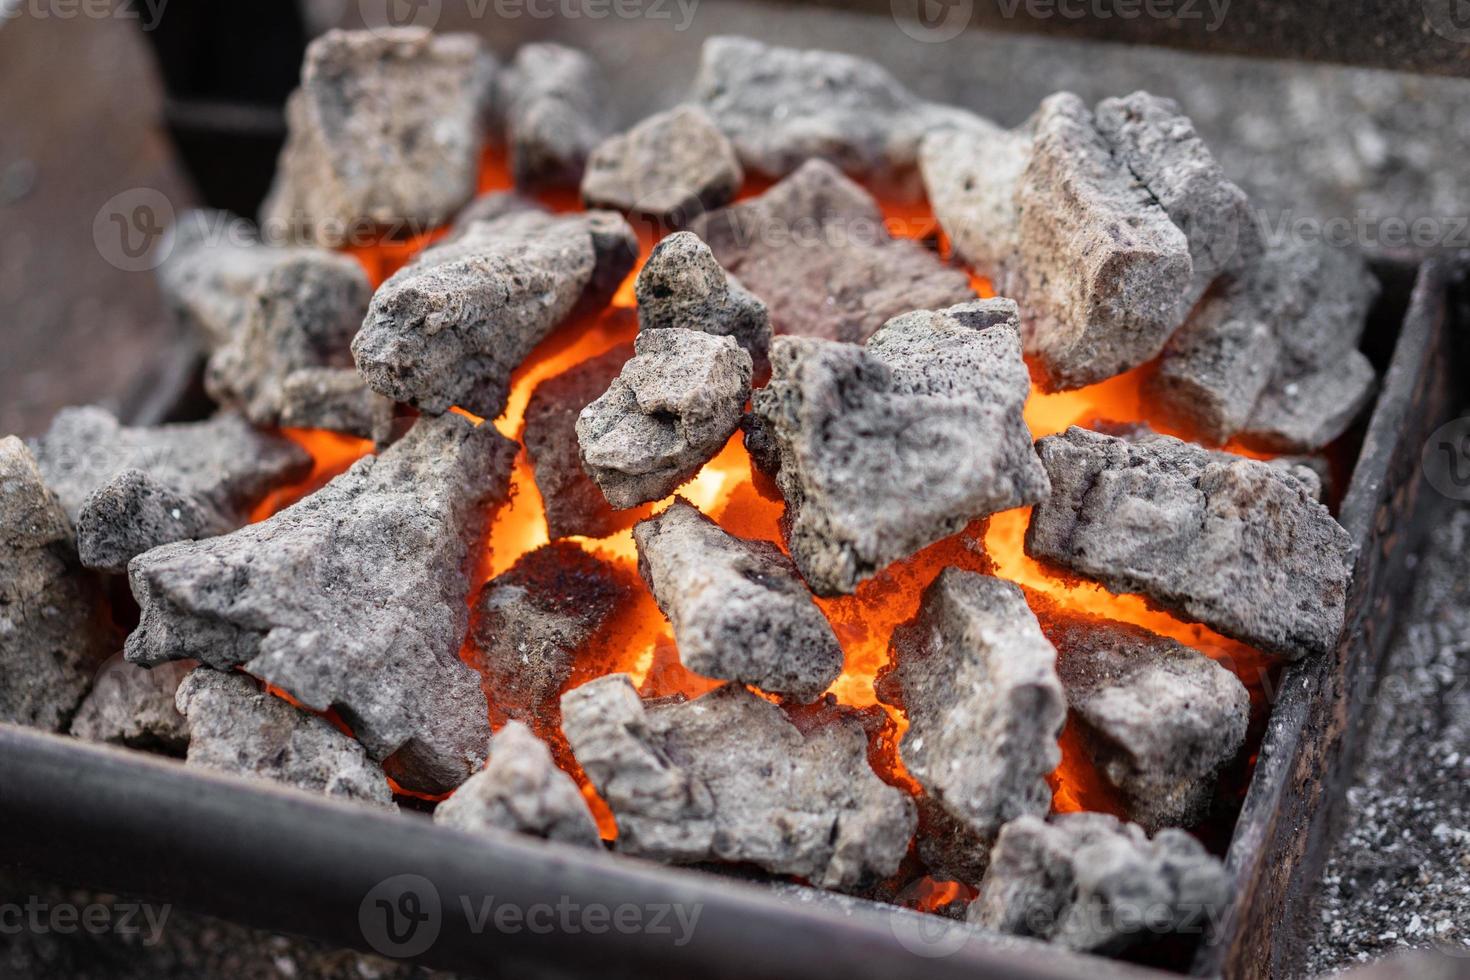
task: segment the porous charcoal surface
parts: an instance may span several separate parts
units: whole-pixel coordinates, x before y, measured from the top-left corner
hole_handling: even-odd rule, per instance
[[[676,231],[655,246],[634,283],[640,331],[680,327],[734,338],[752,358],[755,377],[760,378],[768,372],[771,329],[769,314],[765,304],[719,265],[710,249],[696,234]]]
[[[181,756],[188,745],[188,728],[174,701],[181,681],[198,665],[191,661],[170,662],[149,669],[125,662],[119,654],[107,663],[97,675],[91,691],[83,701],[71,723],[70,734],[87,740],[125,745],[132,748]]]
[[[937,131],[926,135],[920,145],[919,162],[928,200],[958,256],[978,274],[988,277],[999,294],[1011,295],[1011,279],[1020,245],[1020,220],[1015,191],[1031,157],[1031,135],[1025,126],[1012,131],[988,126],[974,129]]]
[[[1058,814],[1048,822],[1034,816],[1020,817],[1002,829],[979,896],[967,911],[970,922],[1006,933],[1040,938],[1077,951],[1114,953],[1167,932],[1201,933],[1221,913],[1229,896],[1229,879],[1221,862],[1186,832],[1166,828],[1151,839],[1141,828],[1101,813]]]
[[[1045,815],[1053,797],[1045,777],[1055,769],[1061,757],[1057,741],[1066,717],[1066,704],[1056,668],[1057,652],[1042,632],[1019,587],[1000,579],[952,568],[944,570],[924,594],[918,616],[893,632],[891,664],[878,679],[880,698],[903,707],[910,724],[898,747],[905,768],[924,788],[928,796],[965,829],[979,847],[972,864],[983,870],[985,852],[1005,823],[1024,814]]]
[[[122,573],[134,556],[164,544],[222,534],[244,523],[252,506],[271,488],[304,478],[312,466],[309,453],[292,441],[254,429],[240,416],[225,412],[203,422],[171,424],[153,427],[124,427],[104,408],[80,407],[63,409],[33,446],[39,469],[75,524],[80,560],[89,567]]]
[[[218,538],[169,545],[141,555],[129,568],[131,588],[141,608],[141,623],[127,641],[127,659],[143,665],[190,657],[222,670],[239,665],[317,711],[335,707],[373,757],[404,787],[427,793],[451,790],[478,768],[489,733],[486,702],[477,674],[457,657],[468,619],[465,557],[489,504],[504,500],[516,447],[487,424],[478,428],[457,414],[424,418],[380,456],[364,458],[315,493],[267,520]]]
[[[320,429],[352,435],[372,441],[381,448],[394,438],[396,420],[409,418],[406,412],[400,415],[394,402],[369,389],[356,369],[350,368],[309,368],[293,371],[280,386],[281,402],[278,423],[284,427]]]
[[[843,666],[843,652],[829,623],[817,607],[791,561],[771,542],[739,538],[729,534],[680,497],[662,513],[635,526],[633,534],[639,553],[639,570],[659,606],[671,622],[681,663],[699,675],[753,685],[765,691],[812,702],[838,678]]]
[[[96,670],[117,647],[120,635],[113,625],[104,588],[77,560],[72,531],[61,503],[44,482],[35,460],[23,442],[14,436],[0,439],[0,721],[62,731],[93,681]]]
[[[695,475],[724,446],[737,427],[750,391],[752,358],[731,338],[676,327],[640,332],[635,340],[635,356],[624,364],[606,392],[582,409],[575,427],[583,466],[614,508],[623,509],[664,498]]]
[[[600,847],[598,828],[576,783],[555,765],[549,748],[522,723],[511,720],[490,740],[490,757],[484,769],[469,778],[453,795],[434,810],[434,822],[470,832],[510,831],[587,847]]]
[[[1095,579],[1113,592],[1142,594],[1163,609],[1259,648],[1292,659],[1328,652],[1336,643],[1344,621],[1346,595],[1357,553],[1351,538],[1297,476],[1260,462],[1215,452],[1164,435],[1135,442],[1071,426],[1065,433],[1040,439],[1036,446],[1051,480],[1052,494],[1035,507],[1025,541],[1026,552]]]
[[[261,690],[255,680],[243,674],[199,667],[184,678],[177,689],[176,706],[187,722],[188,736],[187,762],[240,775],[268,779],[322,794],[389,807],[393,806],[391,792],[382,769],[368,758],[362,746],[326,721]]]
[[[437,415],[456,405],[485,418],[496,418],[504,408],[511,371],[584,300],[606,299],[630,269],[636,255],[636,239],[624,220],[608,212],[556,216],[534,211],[513,211],[496,220],[473,222],[460,236],[424,251],[416,260],[393,275],[378,290],[351,348],[359,370],[373,391]]]
[[[947,265],[917,242],[890,236],[874,198],[824,160],[810,160],[764,194],[701,217],[690,228],[708,243],[718,262],[767,304],[774,332],[861,343],[890,318],[913,310],[939,308],[974,298],[967,274]]]
[[[425,232],[447,221],[474,194],[496,63],[473,34],[436,34],[413,28],[371,31],[330,31],[312,41],[307,50],[300,85],[287,101],[288,138],[279,160],[275,183],[262,209],[262,223],[276,236],[335,245],[350,243],[381,226],[401,234]]]
[[[628,676],[614,673],[572,690],[562,697],[564,731],[579,762],[618,820],[618,848],[627,853],[675,863],[714,861],[752,863],[774,873],[799,875],[820,887],[852,891],[895,872],[906,850],[915,825],[913,802],[902,792],[879,781],[867,762],[867,740],[859,720],[839,714],[802,731],[775,705],[732,683],[689,702],[641,702]]]
[[[732,146],[703,109],[695,105],[686,105],[649,117],[626,132],[609,137],[591,153],[581,184],[582,199],[589,206],[631,212],[653,218],[662,227],[682,227],[697,215],[730,202],[745,178]]]
[[[792,557],[818,595],[844,594],[885,566],[957,531],[976,518],[1043,499],[1049,486],[1021,412],[1031,385],[1021,354],[1014,302],[998,299],[972,302],[938,311],[918,311],[894,318],[863,347],[809,338],[776,338],[771,382],[754,395],[754,409],[779,453],[777,483],[787,503],[787,540]]]
[[[582,51],[556,44],[534,43],[522,45],[497,80],[496,104],[509,146],[512,172],[518,189],[537,189],[557,187],[576,188],[581,181],[588,157],[603,138],[614,118],[607,102],[608,82],[598,65]]]

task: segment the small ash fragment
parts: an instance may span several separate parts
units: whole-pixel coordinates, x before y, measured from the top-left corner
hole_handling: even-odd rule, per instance
[[[581,182],[588,157],[602,140],[613,117],[605,95],[610,90],[601,68],[584,52],[554,43],[524,44],[497,78],[496,106],[509,147],[511,167],[516,186],[521,189],[576,188]]]
[[[791,561],[772,543],[731,536],[681,498],[659,515],[638,524],[633,532],[639,555],[639,570],[663,613],[670,619],[682,664],[701,676],[735,681],[804,701],[813,701],[835,681],[843,668],[843,652],[829,623],[817,607]]]
[[[732,683],[692,701],[643,703],[626,675],[614,673],[574,689],[563,696],[563,727],[577,760],[611,808],[618,822],[618,848],[627,853],[675,863],[714,861],[754,864],[774,873],[799,875],[820,887],[853,891],[896,872],[916,825],[913,804],[903,792],[880,781],[867,763],[867,740],[859,720],[835,713],[802,731],[779,707]]]
[[[264,778],[326,795],[392,808],[392,795],[382,769],[368,758],[362,746],[326,721],[260,690],[255,680],[243,674],[199,667],[187,675],[177,688],[176,709],[186,719],[188,731],[187,763],[256,778]]]
[[[513,832],[586,847],[601,848],[598,828],[576,783],[555,765],[549,748],[522,723],[511,720],[492,738],[487,766],[468,780],[434,810],[435,823],[474,833]]]
[[[149,669],[128,663],[118,654],[98,673],[92,689],[77,711],[69,729],[72,735],[91,741],[114,743],[136,749],[182,756],[189,742],[187,726],[174,701],[181,681],[198,665],[191,661],[172,662]]]
[[[79,555],[86,566],[121,574],[134,556],[166,543],[222,535],[246,522],[250,507],[275,486],[304,478],[312,466],[309,454],[292,441],[254,429],[235,413],[222,413],[204,422],[171,424],[152,427],[124,427],[108,412],[95,406],[63,409],[33,447],[41,472],[76,525]]]
[[[130,584],[143,612],[126,648],[129,661],[147,664],[192,657],[221,670],[238,665],[318,711],[336,707],[367,749],[407,789],[432,793],[454,788],[478,767],[489,734],[486,702],[477,674],[457,657],[468,624],[466,555],[488,505],[505,499],[516,446],[493,430],[453,414],[423,419],[378,457],[366,457],[315,493],[266,520],[218,538],[168,545],[139,556],[130,567]]]
[[[584,467],[614,508],[625,509],[664,498],[689,479],[724,446],[736,429],[751,389],[751,358],[730,338],[676,327],[640,332],[635,340],[635,356],[624,364],[606,392],[582,409],[575,427]]]
[[[698,214],[727,204],[740,189],[744,176],[732,146],[703,109],[695,105],[686,105],[649,117],[625,133],[609,137],[592,152],[580,187],[583,200],[588,206],[630,212],[651,218],[662,227],[682,227]]]
[[[770,320],[766,305],[721,268],[708,246],[691,232],[677,232],[662,240],[651,253],[636,279],[635,287],[640,331],[680,327],[734,338],[751,357],[757,379],[769,372]]]

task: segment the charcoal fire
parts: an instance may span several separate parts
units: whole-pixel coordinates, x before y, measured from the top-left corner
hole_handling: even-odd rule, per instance
[[[759,379],[768,374],[771,331],[768,310],[763,302],[720,266],[710,249],[697,235],[680,231],[665,238],[655,246],[635,280],[635,292],[640,331],[680,327],[733,338],[751,356],[755,376]]]
[[[681,227],[700,214],[727,204],[739,190],[745,177],[730,142],[703,110],[695,106],[684,106],[650,117],[627,132],[610,137],[592,152],[580,187],[583,200],[589,207],[614,209],[652,218],[661,227]]]
[[[509,149],[510,165],[517,187],[529,190],[560,187],[576,188],[582,179],[586,161],[606,133],[610,116],[606,103],[607,82],[597,64],[583,52],[557,44],[525,44],[497,78],[496,104]]]

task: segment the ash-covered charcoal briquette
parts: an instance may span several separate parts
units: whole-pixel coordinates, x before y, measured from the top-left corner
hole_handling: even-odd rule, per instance
[[[518,189],[577,188],[581,181],[588,158],[607,133],[615,118],[607,101],[608,83],[599,65],[580,50],[553,43],[524,44],[497,78],[496,108],[509,150],[511,170]]]
[[[169,662],[150,669],[126,662],[119,653],[105,665],[97,675],[91,691],[82,702],[70,726],[70,734],[86,740],[124,745],[136,749],[182,756],[190,740],[185,720],[176,707],[176,693],[181,682],[197,665],[191,661]]]
[[[1021,411],[1031,388],[1016,327],[1017,307],[1007,299],[977,301],[937,311],[918,311],[894,318],[863,347],[810,338],[777,337],[773,344],[771,382],[753,396],[754,409],[780,460],[776,482],[787,504],[786,535],[791,554],[809,585],[819,595],[846,594],[887,565],[964,528],[971,520],[1043,499],[1049,487]]]
[[[755,377],[760,378],[769,370],[770,318],[766,305],[719,265],[708,245],[691,232],[676,232],[656,244],[634,283],[640,330],[682,328],[731,337],[751,356]]]
[[[385,228],[401,235],[426,232],[446,222],[474,194],[496,65],[475,34],[437,34],[415,28],[328,32],[308,45],[300,85],[287,101],[288,139],[279,159],[275,182],[261,212],[263,225],[276,237],[329,245],[356,244],[359,237]]]
[[[890,236],[875,199],[825,160],[810,160],[764,194],[701,217],[689,229],[707,242],[718,263],[767,304],[774,332],[862,343],[890,318],[912,310],[939,308],[975,298],[966,273],[948,265],[915,241]]]
[[[437,415],[456,405],[485,418],[496,418],[504,408],[510,374],[532,350],[587,297],[608,298],[636,259],[636,237],[620,216],[607,212],[558,216],[536,211],[513,211],[495,220],[473,222],[460,237],[425,250],[416,260],[393,275],[377,290],[351,349],[368,387],[389,398]]]
[[[773,873],[797,875],[822,888],[853,891],[895,873],[907,849],[915,826],[914,805],[905,793],[880,781],[867,762],[867,738],[859,720],[839,712],[799,729],[780,708],[733,683],[691,701],[641,702],[628,676],[614,673],[568,691],[562,698],[563,728],[577,760],[613,812],[618,828],[619,851],[673,863],[713,861],[753,864]]]
[[[1010,131],[989,124],[981,128],[941,130],[926,135],[920,145],[919,162],[928,199],[957,256],[978,274],[987,277],[1000,295],[1013,295],[1011,281],[1020,247],[1020,219],[1015,191],[1031,157],[1031,134],[1026,125]]]
[[[639,553],[639,570],[659,606],[672,625],[681,663],[705,677],[736,681],[804,701],[813,701],[837,679],[843,667],[843,652],[829,623],[817,607],[791,561],[771,542],[739,538],[729,534],[680,497],[662,513],[635,526],[633,534]]]
[[[1161,434],[1137,441],[1074,427],[1038,441],[1037,450],[1050,478],[1052,493],[1034,508],[1025,543],[1027,553],[1097,580],[1112,592],[1141,594],[1163,609],[1261,649],[1292,659],[1329,652],[1343,628],[1347,594],[1356,558],[1354,542],[1298,476],[1262,462],[1217,452]]]
[[[272,517],[221,537],[163,546],[138,557],[129,568],[131,589],[141,608],[140,624],[127,641],[128,660],[146,665],[190,657],[221,670],[239,666],[316,710],[337,707],[368,751],[405,789],[444,793],[478,768],[489,733],[486,701],[476,672],[457,657],[468,624],[466,556],[490,504],[505,501],[516,446],[488,425],[477,427],[457,414],[421,418],[408,433],[377,457],[366,457],[316,492]]]
[[[312,792],[392,808],[392,795],[383,770],[366,756],[363,746],[327,721],[260,690],[258,682],[244,674],[199,667],[187,675],[177,688],[176,709],[185,718],[188,731],[187,763],[250,777],[268,779]]]
[[[731,338],[676,327],[640,332],[635,340],[635,356],[624,364],[606,392],[582,409],[575,427],[583,466],[614,508],[625,509],[667,497],[718,453],[738,427],[749,394],[752,372],[751,357]]]
[[[255,429],[235,413],[221,413],[206,421],[146,427],[125,427],[101,407],[76,407],[60,411],[45,434],[34,441],[33,448],[40,470],[75,525],[79,555],[86,566],[121,574],[134,556],[169,542],[211,537],[235,529],[247,520],[249,510],[269,489],[304,478],[312,467],[310,455],[293,441]]]
[[[548,747],[521,722],[509,721],[490,741],[490,756],[485,768],[471,777],[435,809],[433,818],[436,823],[474,833],[508,831],[591,848],[600,847],[600,834],[586,802],[573,779],[557,767]]]
[[[661,227],[682,227],[699,214],[727,204],[741,187],[744,175],[730,142],[700,106],[685,105],[649,117],[628,131],[608,138],[591,153],[581,184],[582,200],[590,207],[614,209],[652,218]]]

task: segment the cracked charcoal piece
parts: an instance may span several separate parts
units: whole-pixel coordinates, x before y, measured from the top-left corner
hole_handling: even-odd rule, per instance
[[[1020,351],[1014,302],[993,298],[936,311],[918,311],[894,318],[862,348],[809,338],[776,338],[771,382],[754,395],[754,410],[780,453],[777,483],[787,504],[785,533],[792,557],[818,595],[846,594],[885,566],[958,531],[974,519],[1043,499],[1049,487],[1021,413],[1031,385]]]
[[[71,735],[92,741],[120,744],[137,749],[182,756],[189,742],[187,726],[175,703],[176,692],[181,682],[197,665],[192,661],[171,662],[149,669],[125,662],[119,653],[98,673],[91,692],[81,704],[71,724]]]
[[[510,831],[550,840],[600,849],[600,833],[581,793],[573,779],[557,767],[546,744],[520,722],[510,721],[490,740],[490,757],[484,769],[469,778],[457,791],[435,809],[433,818],[436,823],[474,833]]]
[[[374,31],[330,31],[314,40],[307,49],[300,86],[287,101],[288,138],[279,160],[275,183],[262,209],[262,222],[274,235],[338,246],[384,227],[396,232],[422,233],[444,223],[475,193],[485,122],[496,64],[473,34],[433,34],[416,28]]]
[[[568,692],[562,697],[563,728],[577,760],[614,813],[618,827],[617,847],[625,853],[680,864],[714,861],[754,864],[773,873],[798,875],[823,888],[854,891],[896,872],[916,826],[913,803],[903,792],[880,781],[867,763],[867,738],[858,718],[837,714],[800,730],[779,707],[731,683],[690,702],[641,702],[626,674],[607,675]]]
[[[121,635],[113,625],[104,589],[95,577],[81,567],[76,555],[71,528],[61,503],[46,485],[31,453],[17,437],[0,438],[0,721],[62,731],[93,681],[96,670],[116,650]]]
[[[382,769],[368,758],[361,745],[326,721],[261,690],[255,680],[243,674],[199,667],[187,675],[177,688],[176,709],[186,720],[188,734],[187,763],[251,777],[269,779],[312,792],[392,808],[392,794]]]
[[[729,141],[701,107],[686,104],[648,118],[625,133],[611,136],[593,151],[581,184],[582,199],[590,207],[601,207],[648,216],[664,226],[682,227],[696,215],[728,203],[740,188],[745,177]]]
[[[360,374],[353,368],[310,368],[293,371],[282,385],[279,424],[284,427],[322,429],[372,440],[378,447],[385,447],[395,435],[395,421],[407,417],[407,413],[400,415],[394,402],[377,394],[366,387]]]
[[[138,557],[129,569],[132,591],[141,608],[141,621],[126,645],[128,660],[146,664],[191,657],[218,669],[240,666],[317,711],[335,707],[368,751],[405,789],[433,793],[452,789],[478,768],[489,733],[486,701],[476,672],[457,657],[468,621],[464,559],[490,503],[504,501],[516,447],[488,425],[477,428],[459,415],[421,418],[406,435],[377,457],[365,457],[320,490],[268,519],[219,538],[168,545]]]
[[[1024,814],[1045,815],[1053,797],[1045,778],[1060,762],[1059,736],[1066,716],[1066,703],[1056,669],[1056,651],[1042,632],[1019,587],[1000,579],[951,568],[944,570],[925,592],[918,617],[894,631],[892,665],[884,670],[878,682],[880,698],[903,707],[910,724],[899,745],[900,759],[933,800],[968,831],[982,848],[988,848],[1005,823]],[[983,850],[973,858],[976,866],[984,864]]]
[[[707,245],[691,232],[676,232],[657,244],[634,282],[640,331],[678,327],[733,337],[752,358],[755,377],[762,377],[769,371],[770,321],[766,305],[721,268]]]
[[[256,430],[236,414],[222,413],[205,422],[125,428],[108,412],[95,406],[63,409],[33,446],[40,470],[75,524],[78,548],[83,565],[120,574],[134,556],[169,542],[209,537],[230,531],[247,521],[249,509],[271,488],[304,478],[312,466],[309,454],[294,442]]]
[[[1043,610],[1046,634],[1058,651],[1057,667],[1070,709],[1081,723],[1082,741],[1099,774],[1122,793],[1130,819],[1150,832],[1169,826],[1191,827],[1208,814],[1220,771],[1243,746],[1249,715],[1249,696],[1242,682],[1227,668],[1189,647],[1140,627],[1089,616]]]
[[[583,466],[614,508],[623,509],[667,497],[720,451],[737,428],[750,391],[751,359],[732,338],[678,328],[640,332],[635,340],[635,356],[624,364],[606,392],[583,409],[575,425]]]
[[[440,414],[457,405],[484,418],[496,418],[504,408],[511,371],[586,298],[607,297],[631,268],[637,248],[632,231],[621,218],[606,211],[560,217],[533,211],[515,211],[495,220],[472,223],[460,237],[428,249],[381,285],[351,349],[368,387],[395,401],[412,404],[429,414]]]
[[[1216,452],[1163,435],[1135,442],[1075,427],[1061,434],[1040,439],[1036,446],[1053,484],[1051,496],[1035,507],[1026,536],[1026,552],[1097,580],[1112,592],[1141,594],[1163,609],[1268,652],[1294,659],[1327,652],[1335,645],[1344,622],[1346,597],[1357,552],[1350,538],[1299,477],[1257,461]]]
[[[890,318],[916,309],[939,308],[975,298],[966,272],[950,267],[915,241],[890,237],[874,198],[828,163],[812,159],[762,195],[701,217],[690,228],[708,243],[718,263],[767,304],[774,332],[861,343]]]
[[[572,674],[577,654],[602,630],[632,592],[634,584],[626,574],[571,542],[557,541],[523,555],[510,569],[486,583],[475,602],[472,639],[493,710],[535,726],[558,711],[557,697]]]
[[[978,274],[989,278],[999,295],[1011,295],[1015,261],[1020,245],[1016,189],[1031,156],[1031,134],[1026,127],[1010,130],[989,127],[972,130],[946,130],[926,135],[921,145],[919,160],[928,199],[956,254]]]
[[[613,117],[605,96],[610,89],[600,67],[580,50],[550,43],[523,44],[497,80],[497,105],[509,147],[511,167],[516,186],[521,189],[576,188],[581,181],[588,157],[602,140]]]
[[[817,607],[791,562],[773,543],[731,536],[680,497],[660,515],[637,524],[633,533],[639,556],[639,572],[672,625],[680,659],[687,668],[703,676],[753,685],[762,690],[810,702],[828,688],[842,672],[843,654],[831,626]]]
[[[1142,828],[1101,813],[1068,813],[1046,821],[1034,816],[1021,817],[1002,828],[980,895],[968,910],[968,921],[1000,932],[1041,938],[1075,951],[1114,953],[1169,931],[1199,929],[1222,913],[1230,894],[1230,880],[1221,862],[1186,832],[1167,828],[1150,839]]]

